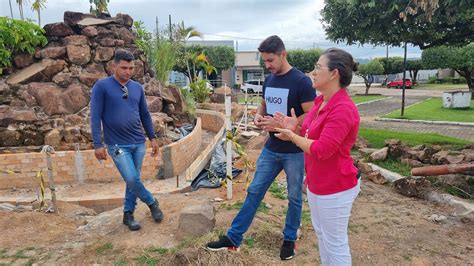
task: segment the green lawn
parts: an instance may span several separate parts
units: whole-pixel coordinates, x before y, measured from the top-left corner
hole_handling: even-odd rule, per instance
[[[387,98],[386,96],[378,95],[361,96],[357,95],[358,96],[353,96],[351,97],[354,102],[355,103],[357,104],[371,101],[380,99]]]
[[[438,84],[418,83],[414,88],[414,89],[429,90],[467,90],[469,89],[467,85],[468,84]]]
[[[410,146],[414,146],[422,144],[441,145],[448,145],[455,149],[460,148],[464,145],[471,142],[467,141],[449,137],[436,134],[403,132],[382,130],[377,129],[365,128],[360,128],[359,133],[360,136],[368,140],[372,147],[376,148],[380,148],[384,147],[384,139],[400,139],[401,141],[406,143]]]
[[[446,109],[442,107],[442,98],[431,98],[423,102],[405,108],[405,114],[402,118],[400,115],[400,110],[397,110],[388,114],[382,117],[389,118],[394,118],[416,120],[448,121],[461,122],[474,122],[474,100],[471,101],[471,109]]]

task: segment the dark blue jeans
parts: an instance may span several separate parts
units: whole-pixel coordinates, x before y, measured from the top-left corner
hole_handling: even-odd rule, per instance
[[[153,204],[155,200],[153,196],[144,186],[140,178],[140,173],[144,157],[146,152],[145,143],[140,144],[127,144],[107,145],[107,149],[109,154],[112,158],[117,168],[126,184],[126,189],[124,203],[124,212],[130,211],[133,212],[137,203],[137,197],[146,204],[149,205]]]
[[[247,191],[247,196],[242,207],[237,215],[232,222],[231,226],[227,232],[227,236],[235,246],[240,246],[243,238],[243,234],[248,230],[256,213],[257,209],[264,197],[268,189],[278,174],[284,169],[287,177],[288,201],[288,211],[286,216],[285,227],[283,231],[284,240],[296,240],[297,236],[297,231],[300,225],[301,220],[302,202],[302,191],[304,171],[304,157],[303,153],[276,153],[264,148],[257,162],[255,176]]]

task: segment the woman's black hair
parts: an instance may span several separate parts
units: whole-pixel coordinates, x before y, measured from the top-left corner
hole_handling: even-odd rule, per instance
[[[321,54],[327,57],[328,61],[328,68],[331,70],[338,69],[340,77],[340,86],[344,88],[345,87],[349,86],[352,80],[353,72],[356,72],[358,68],[358,63],[355,62],[351,54],[341,49],[337,48],[330,48],[326,50]]]

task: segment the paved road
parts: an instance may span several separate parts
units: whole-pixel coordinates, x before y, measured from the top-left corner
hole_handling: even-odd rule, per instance
[[[423,133],[434,133],[466,140],[474,142],[474,127],[449,125],[424,124],[420,123],[401,122],[375,121],[375,118],[399,109],[401,108],[401,94],[400,90],[390,90],[383,88],[378,88],[375,90],[369,92],[374,93],[381,93],[382,95],[391,96],[391,98],[358,106],[361,117],[361,127],[381,129],[396,131],[414,132]],[[441,97],[442,92],[438,91],[422,90],[407,90],[405,102],[405,107],[421,101],[430,97]],[[362,87],[351,87],[350,89],[353,94],[355,92],[360,93],[365,89]]]

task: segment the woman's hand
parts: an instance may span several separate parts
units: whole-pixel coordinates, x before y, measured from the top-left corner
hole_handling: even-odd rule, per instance
[[[275,134],[276,137],[284,141],[292,141],[294,136],[296,136],[296,132],[295,134],[292,130],[284,128],[275,128],[275,132],[276,131],[280,133]]]
[[[296,133],[298,124],[298,119],[295,113],[294,108],[292,108],[291,111],[291,117],[289,117],[279,112],[276,112],[274,115],[274,120],[279,124],[279,128],[288,129]]]

